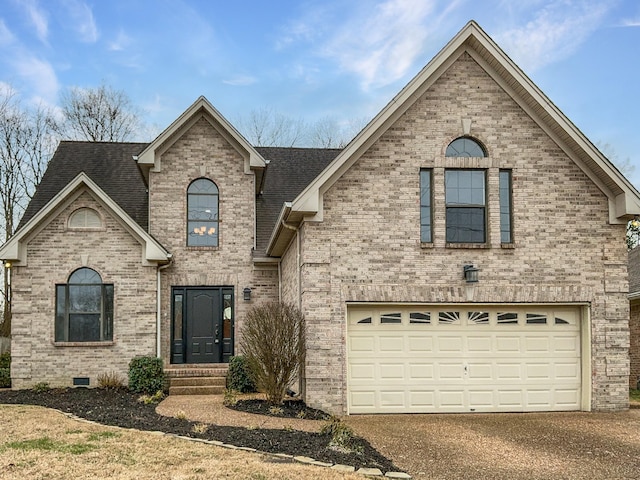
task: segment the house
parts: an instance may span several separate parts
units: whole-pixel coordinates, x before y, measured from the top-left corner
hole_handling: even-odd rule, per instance
[[[300,306],[307,319],[306,360],[301,380],[303,396],[309,405],[335,413],[552,411],[565,410],[618,410],[628,408],[629,316],[625,223],[640,212],[640,194],[504,53],[475,22],[468,23],[343,150],[255,148],[205,99],[201,97],[150,144],[61,142],[16,234],[0,250],[0,259],[10,264],[13,297],[12,382],[20,389],[45,381],[52,385],[95,384],[97,375],[113,370],[125,376],[129,360],[135,355],[159,355],[167,366],[224,363],[236,352],[243,320],[250,306],[274,299]]]
[[[637,389],[640,384],[640,247],[637,246],[628,252],[629,299],[630,307],[630,317],[629,321],[630,337],[630,365],[629,388]]]

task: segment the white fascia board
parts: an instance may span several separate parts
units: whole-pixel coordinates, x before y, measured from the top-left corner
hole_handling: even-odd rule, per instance
[[[215,122],[210,122],[214,128],[226,138],[245,159],[245,173],[249,173],[252,168],[264,168],[266,164],[264,159],[255,149],[226,119],[204,96],[201,96],[137,156],[138,165],[152,167],[154,171],[160,171],[160,164],[161,154],[169,148],[175,139],[179,138],[179,133],[185,130],[185,127],[191,125],[195,116],[196,120],[200,118],[203,113],[209,116]],[[175,137],[173,141],[170,140]]]
[[[39,226],[46,224],[46,220],[51,214],[80,188],[84,186],[101,202],[108,208],[121,223],[144,247],[144,260],[154,263],[167,263],[172,256],[160,244],[139,225],[93,181],[83,172],[82,172],[53,198],[17,232],[11,238],[7,243],[0,248],[0,259],[14,261],[26,264],[27,259],[26,246],[28,240],[33,232],[37,231]]]
[[[274,248],[276,244],[281,231],[286,228],[282,224],[286,222],[288,216],[291,211],[292,202],[285,202],[279,214],[267,246],[266,253],[267,255],[271,255]]]

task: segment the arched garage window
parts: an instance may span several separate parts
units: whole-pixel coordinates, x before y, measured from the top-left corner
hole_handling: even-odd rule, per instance
[[[59,342],[90,342],[111,341],[113,337],[113,284],[104,284],[100,275],[94,270],[84,267],[74,271],[68,278],[68,283],[56,285],[56,313],[55,340]]]
[[[218,188],[214,182],[208,179],[201,178],[192,182],[189,186],[187,192],[187,246],[218,246],[219,230],[218,232],[219,222],[218,208],[219,206],[219,193]]]

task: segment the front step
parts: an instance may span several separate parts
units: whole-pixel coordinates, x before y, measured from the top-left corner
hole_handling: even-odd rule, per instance
[[[172,365],[164,370],[169,379],[169,395],[210,395],[223,394],[225,389],[228,366],[225,364],[191,364],[187,365]]]

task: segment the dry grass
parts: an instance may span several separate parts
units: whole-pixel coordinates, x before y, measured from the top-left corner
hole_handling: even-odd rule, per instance
[[[2,430],[0,437],[0,470],[3,480],[34,479],[103,478],[126,479],[167,479],[184,480],[207,479],[292,480],[297,479],[362,480],[361,476],[353,474],[341,474],[326,468],[310,466],[294,463],[273,463],[273,458],[254,453],[242,452],[155,434],[95,425],[71,419],[58,412],[38,407],[19,405],[14,406],[0,405],[0,423]]]

